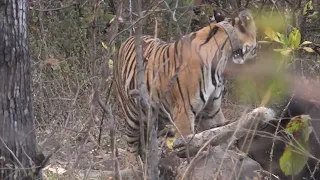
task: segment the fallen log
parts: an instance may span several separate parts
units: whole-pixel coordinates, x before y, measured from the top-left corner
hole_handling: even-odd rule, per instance
[[[268,108],[263,107],[259,107],[246,114],[239,120],[223,126],[207,130],[194,135],[190,135],[183,138],[179,138],[174,142],[173,147],[178,156],[182,158],[186,158],[186,149],[190,150],[189,151],[189,155],[192,156],[196,154],[201,148],[207,145],[216,146],[228,142],[229,139],[233,141],[242,137],[250,131],[255,131],[260,125],[260,127],[264,125],[270,121],[275,119],[275,114],[273,110]]]
[[[190,164],[187,164],[185,160],[175,157],[171,152],[170,157],[170,163],[166,163],[166,160],[161,161],[161,169],[166,169],[167,173],[172,174],[172,179],[186,179],[190,172],[196,173],[197,174],[202,173],[203,169],[194,170],[195,164],[203,163],[203,159],[205,152],[204,150],[207,145],[211,145],[216,146],[233,141],[244,136],[249,132],[264,125],[270,121],[275,119],[275,113],[271,109],[263,107],[259,107],[246,114],[239,120],[224,126],[219,127],[207,130],[197,134],[185,137],[185,142],[182,137],[178,139],[174,142],[175,154],[182,158],[187,145],[190,151],[189,154],[196,155],[192,160]],[[119,173],[122,179],[137,179],[137,172],[135,172],[126,168]],[[181,162],[185,161],[179,165],[172,166],[172,160],[176,158],[176,161]],[[209,151],[205,154],[216,158],[216,154]],[[109,172],[104,175],[112,177],[114,176],[114,172]],[[253,169],[255,170],[260,169],[260,165],[255,165]],[[207,164],[208,168],[212,167],[214,163]],[[249,170],[250,177],[254,170]],[[246,172],[246,166],[243,166],[243,167]],[[253,160],[249,160],[254,164]],[[224,167],[226,165],[220,164]],[[239,173],[241,171],[234,171]],[[227,170],[222,172],[228,172]],[[175,176],[178,174],[178,177]],[[242,157],[246,158],[245,156]]]

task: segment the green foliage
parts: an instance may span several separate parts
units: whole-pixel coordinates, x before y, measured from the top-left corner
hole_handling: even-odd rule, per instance
[[[308,1],[305,5],[303,9],[302,15],[303,14],[304,16],[308,15],[306,16],[311,19],[315,19],[319,18],[318,13],[319,15],[319,12],[314,10],[313,6],[312,1]],[[312,14],[308,13],[308,11],[312,11]]]
[[[108,68],[111,69],[113,68],[113,61],[114,60],[110,59],[108,61]],[[109,47],[103,42],[101,42],[102,47],[107,50],[109,50]],[[111,53],[114,54],[116,53],[116,46],[114,45],[111,50]]]
[[[279,161],[281,170],[283,171],[285,175],[296,175],[300,173],[300,172],[306,164],[308,160],[309,148],[309,142],[308,144],[310,133],[311,135],[312,130],[310,125],[309,122],[311,118],[307,115],[303,115],[292,118],[286,127],[286,132],[291,135],[292,139],[291,139]]]
[[[192,2],[192,0],[185,0],[186,5],[187,4],[191,4]]]
[[[271,28],[266,28],[265,33],[267,37],[268,38],[272,41],[276,42],[281,44],[282,47],[279,49],[274,49],[274,51],[280,52],[282,55],[287,56],[291,55],[291,53],[300,49],[302,49],[308,52],[313,52],[313,51],[310,47],[306,47],[304,46],[310,44],[313,42],[307,41],[303,41],[305,42],[301,43],[301,35],[300,31],[296,28],[292,29],[294,30],[290,32],[288,36],[285,35],[278,32],[273,31]]]
[[[312,10],[313,8],[312,1],[310,0],[310,1],[306,3],[303,9],[303,15],[306,15],[308,10]]]
[[[292,146],[287,146],[283,154],[280,159],[280,167],[284,174],[287,175],[296,175],[302,170],[306,163],[308,159],[308,156],[295,152],[298,150]],[[306,148],[308,148],[308,146],[304,143],[303,142],[301,143],[300,141],[300,145]]]

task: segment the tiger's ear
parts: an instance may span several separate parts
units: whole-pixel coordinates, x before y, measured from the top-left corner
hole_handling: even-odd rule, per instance
[[[211,22],[213,22],[218,23],[225,20],[225,18],[226,18],[224,13],[223,12],[218,10],[214,10],[213,13],[213,17],[212,15]]]
[[[245,26],[248,26],[252,21],[253,23],[253,17],[250,10],[246,9],[242,10],[239,14],[239,17],[241,21],[245,23]]]

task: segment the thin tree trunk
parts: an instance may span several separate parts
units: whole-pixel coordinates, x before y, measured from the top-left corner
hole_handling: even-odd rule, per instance
[[[142,110],[140,109],[140,139],[142,152],[147,154],[143,154],[145,162],[145,175],[144,179],[151,180],[159,180],[158,165],[159,160],[158,155],[158,146],[156,133],[157,129],[156,119],[157,117],[157,111],[155,110],[153,111],[151,107],[152,102],[151,98],[148,93],[146,86],[144,82],[145,76],[144,78],[145,73],[143,63],[143,58],[142,43],[141,39],[142,35],[142,0],[136,0],[137,11],[139,20],[137,23],[135,34],[136,42],[137,74],[137,78],[138,86],[140,97],[140,108],[142,108],[147,112],[148,112],[147,117],[142,117]],[[145,137],[145,129],[143,121],[143,118],[147,118],[148,123],[147,126],[147,134]],[[144,143],[146,142],[144,138],[146,137],[147,144]]]
[[[29,0],[1,0],[0,3],[0,90],[0,175],[0,179],[41,179],[41,164],[44,158],[43,154],[37,154],[34,118],[32,108],[30,61],[27,23],[28,17]]]

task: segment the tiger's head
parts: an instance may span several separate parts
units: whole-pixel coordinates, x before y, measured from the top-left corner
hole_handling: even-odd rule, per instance
[[[233,49],[232,58],[234,63],[239,64],[244,64],[248,60],[254,59],[257,54],[257,44],[256,37],[257,31],[256,26],[252,15],[250,10],[246,9],[239,12],[238,16],[233,18],[225,18],[224,13],[215,11],[214,15],[212,20],[216,21],[218,26],[223,26],[223,22],[227,22],[232,25],[233,28],[223,27],[227,33],[230,39]]]

